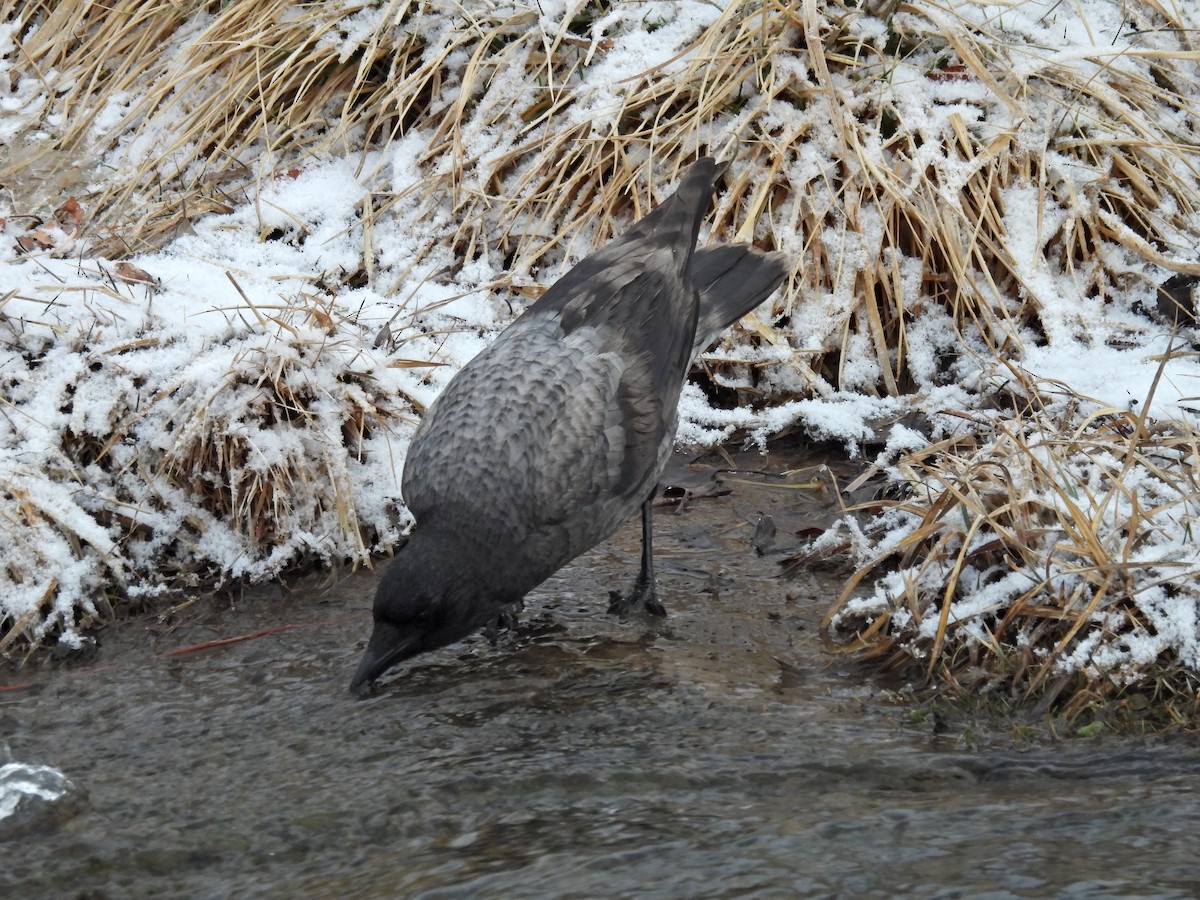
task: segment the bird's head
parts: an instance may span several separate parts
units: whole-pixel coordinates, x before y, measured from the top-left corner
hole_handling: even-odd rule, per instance
[[[486,604],[464,589],[464,572],[442,565],[438,556],[423,553],[410,541],[397,555],[378,586],[373,607],[374,626],[366,650],[351,682],[350,692],[359,698],[367,695],[373,682],[388,670],[406,659],[450,644],[468,635],[487,620]]]

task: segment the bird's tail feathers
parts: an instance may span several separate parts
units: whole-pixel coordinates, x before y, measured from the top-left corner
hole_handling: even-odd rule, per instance
[[[700,227],[719,178],[729,166],[728,160],[719,162],[711,157],[703,157],[691,165],[684,174],[674,194],[628,229],[617,243],[629,241],[658,242],[673,246],[682,269],[688,270],[698,240]]]
[[[697,354],[714,341],[723,330],[766,300],[786,277],[788,269],[785,255],[779,252],[763,252],[748,244],[712,245],[695,251],[689,274],[700,296],[699,314],[693,351]]]

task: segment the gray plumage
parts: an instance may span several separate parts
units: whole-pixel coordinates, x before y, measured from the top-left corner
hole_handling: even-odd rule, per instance
[[[650,553],[649,501],[673,446],[680,392],[693,359],[727,326],[766,299],[786,275],[783,257],[738,244],[695,250],[700,223],[724,165],[702,158],[685,173],[677,192],[621,236],[575,266],[458,374],[430,407],[412,440],[403,473],[403,494],[417,525],[379,584],[374,607],[375,627],[350,689],[361,695],[374,679],[400,660],[454,641],[491,622],[571,559],[607,538],[642,506],[645,544],[642,572],[631,598],[618,609],[639,605],[657,613]]]

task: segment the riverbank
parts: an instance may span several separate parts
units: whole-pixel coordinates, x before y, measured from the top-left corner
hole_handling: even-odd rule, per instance
[[[17,660],[42,643],[81,648],[100,623],[177,603],[181,592],[269,580],[302,566],[361,564],[392,547],[409,523],[397,482],[409,435],[440,386],[567,266],[652,206],[700,152],[734,158],[704,240],[752,240],[796,260],[787,286],[704,357],[682,403],[681,443],[751,442],[794,429],[869,464],[879,495],[814,538],[807,559],[838,556],[850,579],[824,621],[836,639],[884,667],[901,666],[955,692],[997,691],[1078,712],[1095,703],[1149,703],[1188,728],[1200,702],[1200,562],[1191,539],[1197,506],[1193,276],[1200,275],[1196,12],[1158,4],[1054,3],[864,6],[732,3],[494,5],[471,13],[433,3],[297,6],[276,0],[170,9],[121,0],[101,10],[70,1],[0,5],[0,72],[4,77],[0,275],[0,523],[8,549],[0,573],[0,653]]]

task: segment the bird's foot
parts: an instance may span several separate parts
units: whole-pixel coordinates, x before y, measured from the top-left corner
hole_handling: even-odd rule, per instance
[[[658,598],[656,585],[653,580],[646,580],[639,578],[630,594],[623,595],[616,591],[611,591],[608,613],[624,618],[636,613],[643,613],[656,617],[666,617],[666,610]]]
[[[492,646],[496,646],[501,630],[514,631],[517,625],[519,613],[524,609],[524,600],[519,600],[501,608],[496,618],[487,624],[484,628],[484,635]]]

